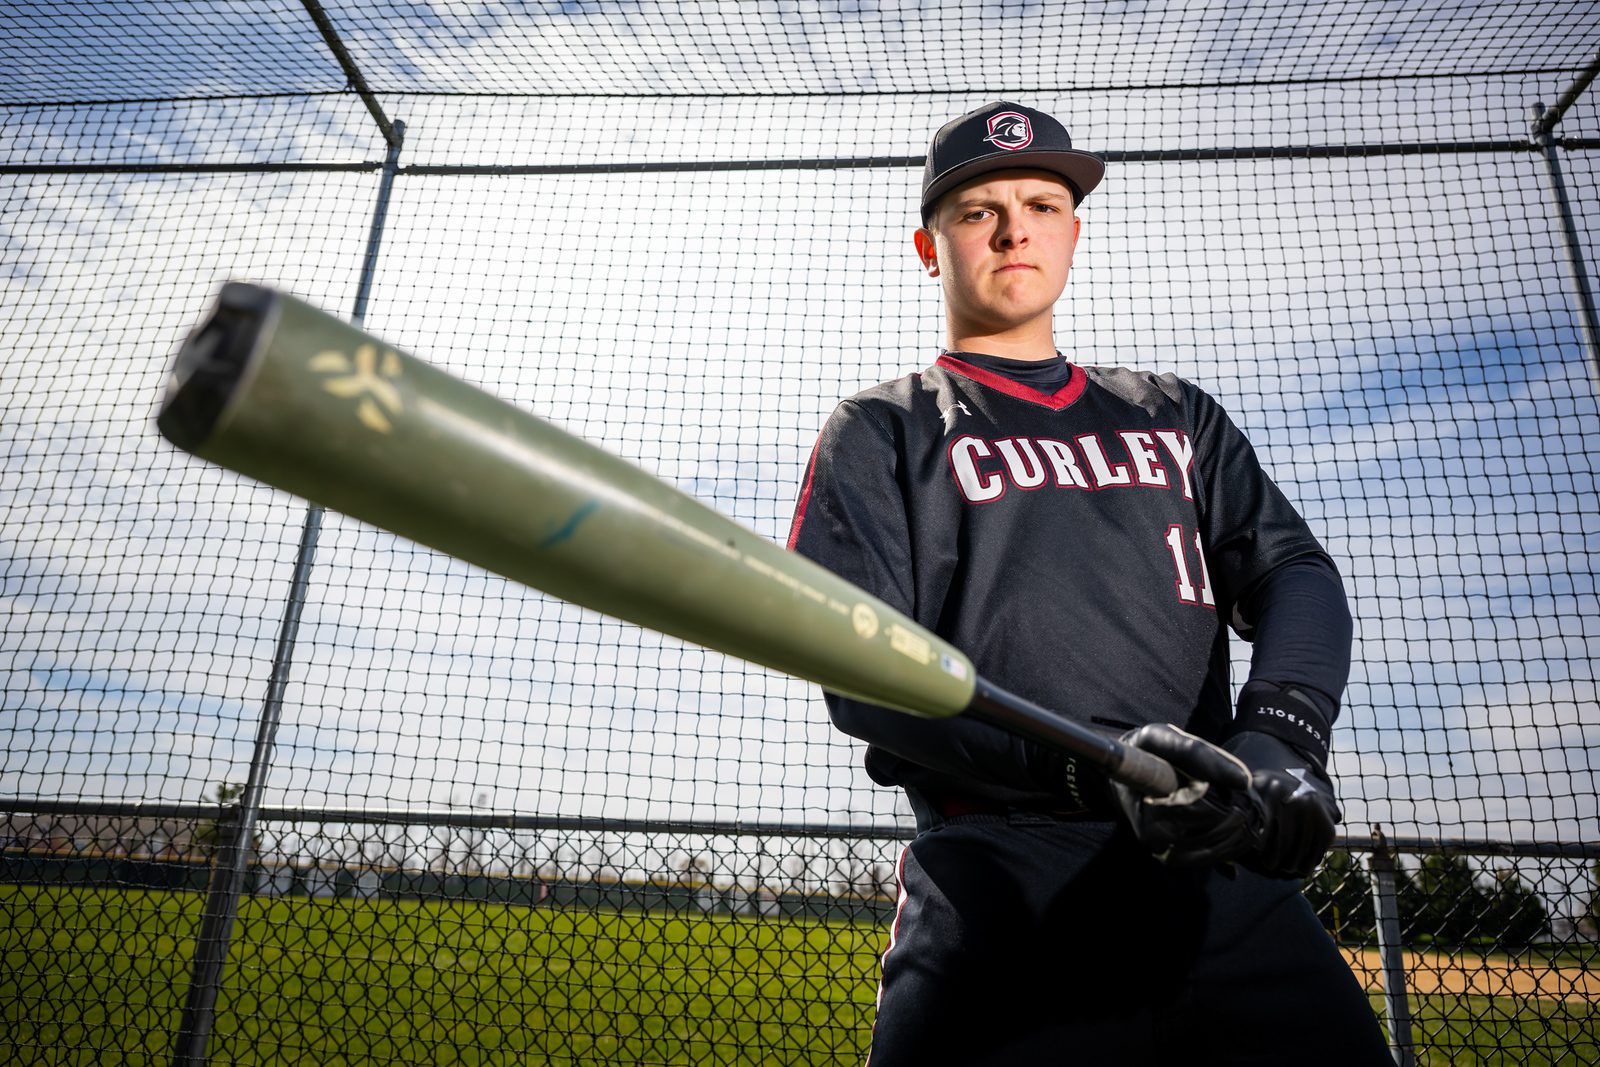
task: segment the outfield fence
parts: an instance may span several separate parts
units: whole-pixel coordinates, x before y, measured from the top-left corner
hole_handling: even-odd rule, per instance
[[[263,810],[230,914],[239,921],[220,936],[206,918],[218,911],[220,829],[239,818],[238,806],[55,804],[0,820],[0,902],[9,921],[0,946],[7,973],[0,996],[11,1029],[1,1043],[16,1063],[192,1060],[201,1032],[218,1062],[300,1062],[325,1052],[389,1063],[496,1062],[534,1054],[546,1062],[850,1062],[864,1056],[877,963],[895,907],[894,860],[909,834],[899,827],[684,825],[553,819],[492,812]],[[1600,959],[1589,931],[1553,930],[1543,899],[1583,890],[1600,848],[1379,839],[1343,839],[1307,892],[1388,1023],[1398,1062],[1491,1063],[1512,1052],[1526,1063],[1586,1062],[1599,1052]],[[196,982],[216,983],[196,1023]]]
[[[1348,833],[1307,891],[1370,990],[1402,1063],[1600,1063],[1596,993],[1600,572],[1600,327],[1594,293],[1600,18],[1581,0],[1225,5],[541,2],[482,8],[414,0],[178,0],[158,5],[34,0],[0,6],[0,1060],[28,1063],[855,1062],[864,1051],[907,808],[863,773],[859,745],[833,731],[813,687],[579,610],[197,462],[160,442],[151,421],[175,347],[229,278],[284,288],[630,459],[781,542],[815,433],[839,397],[930,363],[942,335],[940,301],[907,249],[927,136],[947,118],[999,97],[1056,113],[1111,169],[1090,200],[1057,340],[1076,362],[1170,369],[1221,399],[1342,568],[1358,636],[1333,762]]]

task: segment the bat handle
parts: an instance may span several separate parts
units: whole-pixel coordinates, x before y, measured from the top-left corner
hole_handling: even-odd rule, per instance
[[[1176,791],[1180,784],[1178,774],[1170,763],[1160,757],[1124,743],[1117,742],[1120,752],[1117,757],[1117,766],[1107,769],[1110,775],[1137,792],[1147,796],[1164,796]]]
[[[1109,776],[1146,796],[1161,796],[1177,791],[1180,776],[1166,760],[1048,710],[998,686],[979,676],[966,715],[1083,759]]]

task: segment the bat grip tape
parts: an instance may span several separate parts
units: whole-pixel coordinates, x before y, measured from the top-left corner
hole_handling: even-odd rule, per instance
[[[1120,742],[1115,742],[1120,750],[1118,766],[1106,772],[1135,791],[1147,796],[1165,796],[1176,791],[1180,783],[1179,777],[1170,763],[1160,757]]]

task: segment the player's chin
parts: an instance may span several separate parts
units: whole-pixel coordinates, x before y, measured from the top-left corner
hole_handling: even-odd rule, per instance
[[[1059,293],[1051,294],[1039,286],[1011,285],[995,293],[989,303],[989,309],[992,320],[999,326],[1012,327],[1033,321],[1052,309]]]
[[[991,290],[998,301],[1015,306],[1047,306],[1054,303],[1064,287],[1065,278],[1054,278],[1037,269],[1000,272],[992,276]]]

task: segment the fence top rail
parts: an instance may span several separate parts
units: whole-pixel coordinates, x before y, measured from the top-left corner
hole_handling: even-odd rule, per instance
[[[1363,83],[1405,83],[1569,75],[1582,79],[1589,68],[1581,64],[1565,64],[1473,69],[1430,70],[1281,77],[1179,79],[1164,81],[1105,81],[1077,85],[1054,83],[1006,87],[1005,92],[1022,95],[1151,92],[1345,85]],[[374,99],[403,97],[444,98],[629,100],[640,99],[691,99],[965,97],[985,94],[982,86],[850,89],[830,88],[733,91],[725,88],[703,91],[602,90],[577,92],[570,89],[509,91],[504,89],[415,89],[390,85],[378,87],[362,85]],[[0,101],[0,108],[63,108],[361,95],[354,83],[338,89],[312,88],[256,91],[40,98]]]
[[[872,169],[912,169],[924,166],[923,156],[858,156],[840,157],[704,160],[625,161],[573,164],[419,164],[395,166],[397,175],[436,176],[547,176],[570,175]],[[1396,156],[1542,152],[1545,146],[1527,138],[1498,141],[1383,143],[1336,145],[1277,145],[1149,150],[1108,150],[1098,153],[1109,162],[1128,163],[1366,158]],[[386,165],[380,160],[348,162],[234,162],[20,163],[0,164],[0,174],[22,175],[311,172],[378,171]],[[1600,138],[1552,138],[1549,144],[1567,151],[1600,150]]]
[[[916,832],[910,824],[796,823],[636,819],[620,819],[448,808],[330,808],[261,806],[258,822],[459,827],[485,829],[604,833],[677,834],[717,837],[773,837],[910,840]],[[1380,835],[1345,834],[1337,838],[1333,847],[1346,851],[1549,858],[1581,860],[1600,860],[1600,842],[1564,842]],[[237,806],[197,803],[79,801],[0,796],[0,815],[59,815],[189,819],[215,819],[229,817]]]

